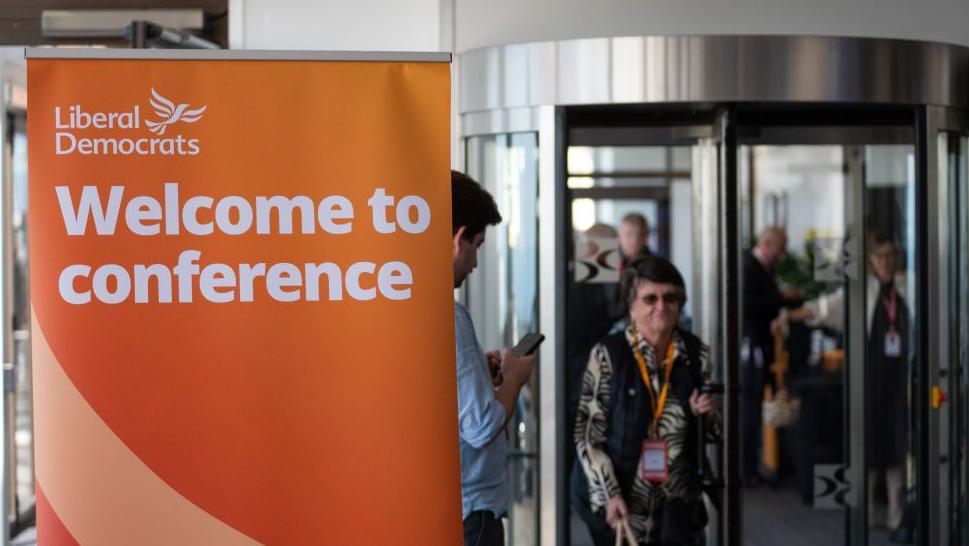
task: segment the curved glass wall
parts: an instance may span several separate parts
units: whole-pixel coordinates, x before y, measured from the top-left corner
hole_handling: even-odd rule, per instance
[[[32,376],[30,357],[30,320],[27,217],[27,137],[25,116],[16,115],[11,118],[12,133],[11,138],[12,219],[13,315],[13,343],[15,386],[14,403],[14,468],[15,509],[19,520],[32,519],[24,516],[32,511],[35,503],[34,493],[33,443]]]
[[[479,267],[469,282],[468,299],[482,345],[489,349],[512,346],[526,333],[540,331],[538,289],[538,182],[537,135],[533,133],[514,133],[471,138],[466,141],[466,172],[492,193],[503,219],[501,224],[488,230],[485,244],[479,254]],[[518,402],[518,409],[507,430],[510,450],[508,464],[511,494],[506,544],[520,546],[538,543],[539,480],[538,445],[540,423],[538,414],[539,392],[536,375],[522,389]]]

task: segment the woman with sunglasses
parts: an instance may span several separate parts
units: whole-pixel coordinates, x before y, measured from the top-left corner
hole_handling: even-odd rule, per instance
[[[573,506],[584,519],[597,546],[614,546],[617,531],[635,539],[637,544],[671,546],[702,544],[707,519],[701,498],[702,490],[697,466],[701,458],[698,436],[700,419],[707,419],[710,435],[719,434],[719,419],[712,396],[698,392],[710,374],[709,349],[696,336],[678,327],[686,292],[683,278],[674,265],[665,259],[648,255],[624,268],[620,290],[630,318],[625,329],[603,338],[592,350],[584,377],[574,432],[578,464],[573,467],[571,493]]]

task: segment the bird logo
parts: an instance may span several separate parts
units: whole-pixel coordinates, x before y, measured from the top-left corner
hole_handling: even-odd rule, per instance
[[[199,108],[193,109],[189,109],[190,104],[178,104],[177,106],[171,101],[162,96],[152,87],[149,101],[160,121],[152,121],[146,120],[145,122],[151,132],[158,135],[163,135],[167,127],[177,122],[193,123],[199,120],[208,106],[204,105]]]

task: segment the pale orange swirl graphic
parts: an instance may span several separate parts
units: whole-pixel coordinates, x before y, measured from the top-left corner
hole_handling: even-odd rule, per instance
[[[181,495],[162,480],[149,468],[114,434],[89,405],[64,372],[50,348],[37,319],[32,318],[35,420],[36,476],[52,508],[72,536],[82,545],[111,546],[177,546],[245,546],[259,544],[206,512]]]

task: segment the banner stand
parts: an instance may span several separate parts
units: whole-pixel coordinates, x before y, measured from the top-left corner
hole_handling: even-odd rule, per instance
[[[285,545],[458,544],[462,534],[454,349],[450,203],[450,53],[62,49],[27,49],[30,270],[38,545]]]

